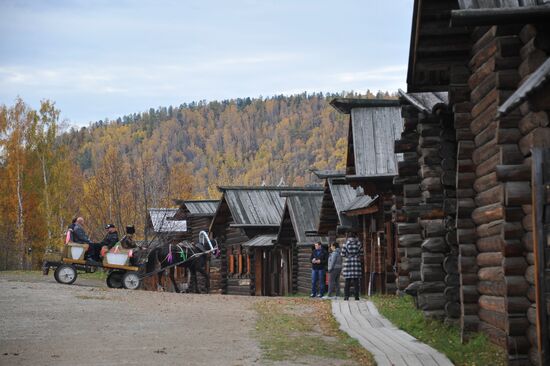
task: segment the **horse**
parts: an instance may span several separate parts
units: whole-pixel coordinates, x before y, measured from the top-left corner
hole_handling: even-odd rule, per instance
[[[157,273],[159,286],[166,267],[173,266],[169,268],[169,277],[177,293],[182,292],[177,285],[174,274],[175,268],[174,264],[179,263],[175,266],[186,268],[190,270],[195,293],[200,293],[198,286],[197,276],[197,272],[201,273],[206,280],[206,292],[209,293],[210,289],[210,279],[206,270],[207,258],[208,254],[213,252],[215,255],[219,255],[219,252],[206,237],[208,241],[209,248],[200,243],[196,244],[185,241],[175,244],[165,243],[156,247],[149,252],[146,267],[146,273],[151,273],[155,271],[156,263],[160,263],[160,269]]]

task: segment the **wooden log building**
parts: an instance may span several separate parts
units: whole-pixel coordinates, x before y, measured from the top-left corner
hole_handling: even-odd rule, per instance
[[[219,201],[217,200],[173,200],[179,207],[174,216],[175,219],[187,221],[187,229],[188,239],[195,243],[199,243],[199,233],[202,231],[208,232],[212,220],[216,211]],[[210,256],[207,266],[207,271],[210,276],[210,289],[211,293],[221,293],[221,272],[220,274],[221,259]],[[204,278],[200,274],[198,279],[199,291],[205,290]],[[188,284],[190,285],[194,282],[189,278]],[[190,288],[191,292],[196,289]]]
[[[548,87],[545,67],[550,49],[550,8],[547,0],[415,0],[414,7],[406,94],[448,92],[447,106],[439,113],[432,108],[431,113],[415,113],[414,104],[403,95],[403,114],[414,148],[403,145],[404,152],[417,154],[418,170],[422,173],[421,163],[434,172],[433,187],[420,183],[422,200],[443,191],[442,213],[436,218],[421,217],[426,210],[419,209],[420,221],[444,220],[444,225],[439,221],[433,223],[437,238],[445,237],[445,259],[453,257],[454,248],[458,248],[457,268],[459,275],[458,287],[459,317],[464,337],[472,330],[480,330],[507,351],[509,365],[549,365],[546,290],[548,263],[539,260],[547,255],[548,239],[541,245],[535,241],[534,232],[547,230],[542,215],[537,222],[536,206],[543,210],[545,199],[532,203],[532,194],[541,191],[545,181],[544,152],[531,153],[550,146],[550,129],[548,125]],[[444,163],[445,158],[421,162],[423,154],[428,156],[429,140],[438,140],[440,153],[444,144],[454,142],[456,146],[455,186],[450,179],[452,170]],[[426,246],[428,226],[412,222],[405,205],[407,185],[419,182],[403,182],[403,211],[406,215],[401,235],[417,235],[415,244],[422,240],[421,248]],[[455,287],[444,278],[445,291],[449,292],[445,305],[453,304],[446,316],[454,312]],[[425,131],[432,130],[431,124],[439,124],[439,137]],[[453,209],[452,192],[454,187],[456,201]],[[426,278],[419,278],[423,285],[429,284]],[[532,180],[537,174],[540,179],[535,185]],[[441,282],[440,274],[432,283]],[[406,245],[400,239],[400,247],[406,249]],[[420,192],[411,192],[411,198]]]
[[[188,232],[187,221],[178,219],[174,216],[178,213],[178,208],[149,208],[147,216],[146,237],[146,244],[149,249],[166,242],[175,244],[184,240],[190,240],[190,236]],[[147,290],[157,291],[158,287],[158,280],[157,276],[145,277],[143,288]],[[161,280],[163,288],[170,292],[175,290],[166,272]],[[180,268],[176,268],[175,277],[177,282],[184,282],[185,278],[185,272]]]
[[[403,158],[394,152],[394,141],[401,135],[402,123],[400,115],[399,101],[395,100],[337,98],[331,101],[331,105],[340,112],[349,115],[347,156],[345,181],[363,191],[364,195],[355,199],[348,208],[344,210],[344,214],[357,220],[359,237],[363,243],[364,254],[365,290],[369,289],[384,293],[396,293],[394,269],[397,259],[394,227],[391,214],[393,191],[393,180],[397,173],[398,162]]]
[[[219,242],[221,253],[222,293],[226,294],[267,296],[277,294],[279,282],[271,279],[281,277],[281,267],[276,265],[275,251],[271,257],[271,250],[275,245],[283,213],[285,198],[280,196],[280,192],[301,191],[307,191],[312,189],[301,187],[277,187],[261,186],[259,187],[219,187],[222,197],[210,227],[210,235]]]
[[[316,232],[316,228],[320,213],[321,205],[323,198],[323,190],[320,188],[317,190],[294,192],[281,192],[281,196],[286,198],[281,225],[277,237],[275,249],[280,248],[281,252],[289,256],[291,280],[289,290],[280,292],[283,295],[291,293],[310,294],[311,290],[311,272],[312,266],[310,261],[310,257],[313,249],[314,243],[321,242],[323,246],[328,247],[328,238],[324,236],[310,235],[309,233]]]
[[[312,171],[318,178],[324,180],[323,195],[316,234],[323,236],[328,236],[330,242],[334,242],[337,239],[344,239],[346,231],[354,230],[358,230],[359,226],[356,218],[344,215],[343,212],[354,199],[364,192],[359,188],[354,188],[346,182],[344,172],[334,171]]]
[[[333,171],[312,171],[320,179],[324,179],[323,196],[317,226],[315,231],[309,232],[310,235],[327,236],[329,243],[337,242],[342,246],[346,238],[346,232],[351,231],[359,233],[360,229],[359,221],[356,216],[350,215],[345,215],[344,212],[357,197],[363,195],[363,191],[360,187],[354,188],[345,181],[345,172]],[[361,280],[361,292],[366,293],[365,275]],[[361,259],[364,270],[364,254],[362,253]],[[340,281],[345,281],[342,276]]]
[[[460,229],[459,236],[471,234],[471,228],[460,224],[462,218],[468,218],[472,210],[462,209],[457,213],[456,206],[457,198],[461,200],[465,191],[456,189],[456,147],[452,116],[448,109],[448,92],[406,93],[400,90],[401,113],[404,120],[404,129],[399,140],[394,143],[396,152],[403,153],[404,159],[398,166],[399,176],[394,181],[396,188],[394,219],[396,223],[400,248],[399,289],[416,297],[417,306],[428,316],[444,319],[448,322],[458,322],[460,314],[459,295],[458,254],[456,223],[458,219]]]

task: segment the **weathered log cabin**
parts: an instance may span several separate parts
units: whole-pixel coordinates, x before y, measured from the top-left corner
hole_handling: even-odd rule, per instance
[[[207,233],[220,200],[173,200],[179,207],[174,216],[175,219],[187,221],[187,227],[188,239],[195,243],[199,243],[199,233],[203,231]],[[221,272],[220,274],[221,259],[210,256],[206,269],[210,276],[210,293],[221,293]],[[199,275],[198,282],[199,290],[206,288],[203,277]],[[197,290],[190,287],[191,291]],[[191,278],[189,284],[193,283]]]
[[[188,237],[187,224],[186,220],[179,220],[174,217],[179,210],[176,208],[148,208],[147,225],[146,229],[149,241],[153,242],[157,240],[163,240],[171,242],[177,242],[183,240]]]
[[[340,112],[349,115],[347,156],[345,180],[353,187],[360,187],[366,196],[356,198],[356,202],[345,211],[346,216],[357,218],[360,237],[364,245],[364,256],[365,286],[373,292],[395,293],[395,274],[393,269],[397,259],[394,228],[391,213],[393,190],[393,180],[397,173],[397,165],[402,156],[394,154],[394,141],[402,131],[402,122],[399,111],[399,100],[337,98],[331,101],[331,105]]]
[[[395,293],[395,280],[393,273],[391,262],[386,263],[386,255],[385,238],[380,233],[379,229],[384,227],[384,223],[379,221],[384,216],[379,214],[379,196],[373,198],[365,194],[361,194],[354,199],[342,212],[345,216],[358,218],[358,226],[357,233],[363,244],[363,267],[364,277],[362,280],[365,294],[384,293]],[[390,269],[390,273],[387,272],[387,265]]]
[[[404,159],[398,166],[399,176],[393,180],[396,188],[394,218],[397,229],[400,255],[398,285],[399,289],[416,297],[416,304],[428,316],[444,319],[448,322],[458,322],[460,313],[459,296],[458,253],[456,225],[457,220],[456,197],[462,198],[464,191],[456,189],[456,140],[452,116],[448,108],[448,92],[406,93],[400,90],[401,113],[404,119],[404,128],[400,138],[395,143],[395,151],[403,154]],[[467,229],[459,221],[472,212],[462,210],[457,214],[460,230],[459,235],[465,235]]]
[[[190,239],[186,220],[181,220],[175,217],[178,211],[178,208],[149,208],[147,216],[146,237],[146,244],[150,249],[165,242],[174,244],[181,241]],[[158,286],[158,282],[157,276],[151,276],[144,279],[144,289],[156,291]],[[161,280],[163,288],[169,291],[174,291],[172,284],[168,277],[168,272]],[[185,274],[181,268],[177,268],[175,274],[176,281],[183,282]]]
[[[286,191],[303,191],[309,189],[301,187],[276,187],[263,186],[259,187],[219,187],[222,197],[210,227],[211,236],[219,242],[221,253],[222,293],[226,294],[249,295],[272,295],[272,277],[280,276],[280,266],[275,266],[270,257],[270,250],[275,244],[282,217],[285,199],[280,193]]]
[[[447,226],[445,234],[451,242],[456,239],[458,250],[460,323],[465,336],[472,330],[482,331],[507,351],[509,365],[550,364],[548,348],[548,310],[545,301],[544,283],[548,264],[540,261],[539,253],[546,259],[548,243],[535,256],[534,249],[538,244],[533,233],[543,228],[543,218],[537,221],[534,207],[543,208],[539,202],[532,203],[532,193],[541,191],[545,172],[542,161],[537,164],[543,153],[532,154],[537,148],[550,146],[550,132],[548,126],[548,94],[540,91],[547,90],[546,76],[537,76],[537,71],[547,61],[550,48],[550,8],[547,0],[470,1],[415,0],[407,81],[409,93],[448,91],[448,107],[456,142],[456,199],[455,230]],[[533,184],[537,171],[541,180]]]
[[[338,238],[344,238],[347,231],[358,229],[358,223],[356,218],[351,218],[343,214],[344,209],[359,195],[363,193],[360,188],[353,188],[346,182],[344,173],[337,171],[312,171],[318,178],[324,180],[323,192],[323,196],[317,229],[317,234],[324,236],[328,236],[330,242],[334,241]]]
[[[357,197],[363,195],[363,191],[360,187],[354,188],[345,181],[345,172],[333,171],[312,171],[320,179],[324,179],[323,196],[316,231],[310,232],[310,235],[327,236],[330,243],[337,242],[341,245],[345,242],[346,237],[346,233],[351,231],[359,233],[361,229],[357,217],[352,215],[350,216],[345,215],[344,212]],[[361,292],[366,294],[365,275],[361,280]],[[364,270],[364,255],[362,255],[361,259]]]
[[[550,58],[546,60],[534,73],[529,76],[506,102],[501,105],[498,110],[499,115],[504,117],[518,108],[530,111],[526,114],[537,115],[539,119],[535,126],[542,127],[547,127],[542,130],[538,129],[537,141],[529,143],[533,145],[532,151],[531,177],[529,177],[528,163],[508,170],[508,177],[512,171],[517,180],[521,175],[521,181],[528,182],[531,178],[532,204],[527,216],[532,215],[530,224],[528,216],[525,223],[526,233],[525,248],[527,252],[526,256],[529,267],[526,272],[526,277],[530,284],[530,301],[534,295],[535,300],[527,311],[527,317],[529,321],[528,337],[531,344],[530,357],[534,362],[546,365],[550,364],[550,338],[548,332],[549,328],[550,296],[550,181],[550,135],[548,110],[550,110]],[[500,173],[504,172],[501,166]],[[518,167],[520,171],[518,176]]]
[[[328,246],[328,238],[314,235],[308,235],[308,233],[315,232],[319,217],[323,196],[323,192],[320,187],[318,190],[295,192],[281,192],[281,196],[286,197],[281,224],[277,237],[275,249],[280,248],[281,252],[286,254],[289,258],[290,266],[289,275],[290,273],[289,289],[280,293],[283,295],[290,293],[310,294],[311,290],[311,271],[312,267],[310,259],[314,243],[321,242],[325,247]]]

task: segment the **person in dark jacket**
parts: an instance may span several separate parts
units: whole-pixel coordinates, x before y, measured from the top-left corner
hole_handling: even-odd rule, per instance
[[[73,229],[72,238],[75,243],[87,244],[89,245],[87,253],[86,258],[89,263],[93,265],[98,265],[100,260],[99,256],[100,256],[101,245],[97,243],[93,243],[90,239],[86,233],[84,229],[84,220],[82,217],[78,217],[74,225]]]
[[[327,261],[327,255],[326,251],[322,247],[321,242],[317,242],[313,251],[310,258],[312,265],[312,288],[310,297],[323,296],[325,291],[325,268]],[[319,294],[317,291],[317,285],[319,285]]]
[[[74,242],[73,237],[74,228],[76,224],[77,218],[73,218],[71,224],[68,226],[66,234],[65,243],[66,244],[68,244],[70,242]]]
[[[334,297],[340,296],[340,276],[342,268],[342,263],[341,250],[337,242],[333,242],[331,245],[331,252],[328,259],[329,286],[327,299],[333,295]]]
[[[84,220],[82,217],[78,217],[75,222],[73,228],[73,242],[77,243],[86,244],[90,244],[92,243],[85,231],[84,228]]]
[[[118,233],[116,228],[114,224],[109,224],[105,226],[105,230],[107,230],[107,233],[103,240],[101,241],[100,245],[103,246],[107,246],[109,250],[113,248],[115,244],[119,241],[119,238]]]
[[[350,232],[343,248],[342,255],[345,259],[343,267],[343,275],[345,279],[344,300],[349,300],[351,282],[353,281],[355,300],[359,300],[359,281],[362,276],[362,271],[360,257],[362,246],[355,233]]]

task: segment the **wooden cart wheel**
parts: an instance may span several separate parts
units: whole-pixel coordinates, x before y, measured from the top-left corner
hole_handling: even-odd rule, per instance
[[[77,277],[77,272],[74,266],[73,266],[69,264],[62,264],[55,269],[54,276],[55,280],[59,283],[68,285],[74,283]]]
[[[140,287],[140,280],[138,275],[137,272],[126,272],[122,278],[122,283],[124,288],[134,290]]]
[[[108,276],[106,280],[106,283],[109,288],[123,288],[123,281],[122,283],[123,276],[123,272],[117,271],[112,271]]]

